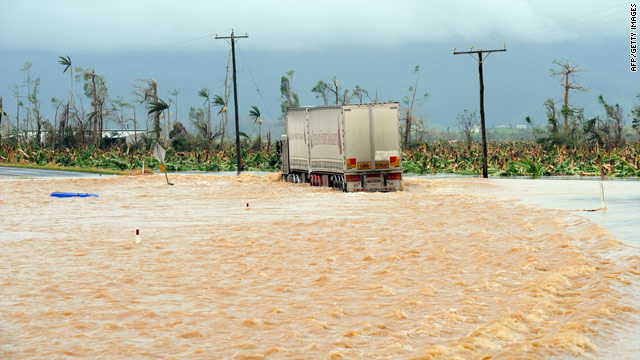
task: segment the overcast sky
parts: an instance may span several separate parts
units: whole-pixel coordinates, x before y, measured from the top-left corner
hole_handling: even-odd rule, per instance
[[[495,49],[507,44],[508,53],[493,54],[485,66],[485,98],[488,125],[523,124],[525,116],[531,116],[539,124],[546,123],[543,102],[550,97],[559,102],[564,95],[557,79],[550,76],[553,59],[568,60],[582,69],[580,81],[590,91],[572,94],[571,101],[576,108],[585,108],[586,116],[604,115],[596,97],[602,93],[610,103],[620,103],[626,112],[637,103],[640,75],[629,71],[630,1],[611,0],[551,1],[497,0],[490,1],[342,0],[271,1],[267,0],[206,1],[120,0],[0,0],[0,94],[11,117],[16,117],[17,97],[12,88],[19,85],[24,96],[26,72],[20,70],[26,62],[32,62],[31,76],[41,78],[42,111],[50,120],[55,113],[50,98],[66,98],[69,82],[57,56],[70,55],[75,66],[94,69],[106,78],[111,98],[120,97],[135,104],[130,91],[138,79],[153,78],[158,81],[160,96],[167,100],[169,89],[181,89],[179,116],[187,125],[190,106],[203,106],[197,91],[208,86],[214,94],[222,93],[229,48],[228,42],[212,38],[216,34],[227,36],[233,27],[237,35],[248,33],[249,39],[239,41],[238,77],[241,121],[249,122],[247,114],[250,106],[255,103],[275,122],[280,115],[280,77],[290,70],[295,70],[294,89],[300,96],[302,105],[321,105],[311,90],[318,80],[330,81],[335,75],[344,87],[352,89],[356,84],[380,95],[380,100],[401,102],[415,82],[414,66],[420,64],[420,92],[430,92],[429,100],[416,111],[425,121],[455,127],[457,114],[466,109],[478,110],[478,80],[476,63],[467,56],[452,56],[452,47]],[[147,112],[139,105],[139,112]]]
[[[465,47],[476,44],[539,42],[546,43],[570,40],[587,42],[618,35],[620,28],[612,25],[628,21],[629,1],[554,1],[496,0],[484,1],[366,0],[316,0],[294,1],[259,0],[211,1],[115,0],[0,0],[0,49],[33,49],[63,52],[107,53],[161,47],[198,50],[227,44],[200,38],[213,34],[228,34],[233,27],[238,34],[249,33],[253,41],[246,43],[245,48],[278,51],[304,51],[340,47],[396,48],[418,43],[446,42]]]

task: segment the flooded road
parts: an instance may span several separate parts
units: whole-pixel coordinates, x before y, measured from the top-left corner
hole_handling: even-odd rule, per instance
[[[534,208],[489,196],[500,192],[498,186],[479,179],[406,179],[403,193],[346,194],[335,191],[279,182],[277,175],[214,176],[188,175],[172,177],[175,186],[167,186],[162,176],[0,181],[0,246],[0,358],[130,358],[313,359],[332,358],[391,359],[610,358],[632,359],[639,349],[619,334],[638,325],[639,250],[618,240],[611,233],[574,212]],[[99,198],[49,198],[52,191],[99,193]],[[141,243],[135,244],[135,230],[140,229]]]

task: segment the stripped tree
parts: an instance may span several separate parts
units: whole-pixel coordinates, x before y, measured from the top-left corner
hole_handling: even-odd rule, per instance
[[[410,136],[414,118],[414,109],[421,105],[426,100],[429,95],[428,93],[425,93],[421,96],[417,97],[417,93],[418,89],[420,76],[419,69],[419,65],[416,65],[413,71],[416,75],[415,85],[408,88],[409,94],[403,100],[405,107],[405,125],[404,142],[405,146],[408,146],[410,141]]]
[[[561,111],[564,119],[563,128],[563,134],[565,138],[567,138],[568,130],[568,123],[569,115],[573,113],[573,111],[569,105],[569,94],[570,90],[586,91],[586,88],[577,83],[575,79],[578,77],[577,72],[582,72],[585,70],[578,70],[578,65],[572,65],[567,61],[561,62],[557,60],[553,60],[552,64],[559,66],[561,69],[551,69],[551,76],[560,76],[560,82],[565,91],[564,98],[564,104]]]

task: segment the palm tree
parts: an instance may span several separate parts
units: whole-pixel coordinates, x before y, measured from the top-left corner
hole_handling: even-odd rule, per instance
[[[134,85],[134,89],[133,94],[139,97],[138,102],[146,104],[147,108],[149,108],[151,102],[158,102],[157,89],[157,82],[153,79],[138,79],[137,81],[145,82],[149,87],[145,87],[138,85]],[[153,130],[157,139],[159,138],[160,126],[160,116],[161,112],[156,112],[154,118]],[[149,119],[147,117],[147,131],[148,129],[148,123]],[[151,111],[147,114],[151,114]]]
[[[210,141],[211,137],[212,130],[211,115],[211,102],[210,93],[209,89],[205,87],[198,92],[198,96],[199,96],[205,99],[205,103],[206,103],[208,107],[207,118],[208,133],[207,134],[207,140]]]
[[[90,114],[89,118],[93,123],[93,128],[94,142],[96,147],[99,147],[101,143],[103,126],[103,120],[104,114],[103,107],[105,102],[108,97],[108,90],[106,86],[106,83],[103,77],[95,73],[94,69],[91,72],[85,70],[81,75],[85,82],[85,93],[89,98],[93,100],[93,110]]]
[[[226,102],[220,95],[216,95],[213,100],[213,104],[220,107],[220,109],[218,113],[218,116],[222,114],[221,119],[221,131],[220,146],[222,149],[226,130],[227,118],[228,114]]]
[[[254,120],[254,124],[258,123],[259,127],[258,147],[260,150],[262,149],[261,144],[261,123],[262,125],[263,121],[261,118],[261,114],[259,109],[256,105],[252,105],[251,109],[249,112],[249,117]]]
[[[159,119],[164,110],[167,110],[169,107],[169,105],[161,99],[159,97],[156,102],[156,100],[151,101],[149,105],[149,109],[148,114],[155,114],[155,118]],[[159,138],[160,131],[159,126],[159,121],[154,124],[154,132],[156,132],[156,142]]]
[[[69,100],[67,104],[66,114],[66,118],[64,122],[60,124],[60,129],[61,133],[64,132],[64,127],[68,124],[69,113],[72,106],[73,98],[73,69],[71,60],[69,56],[64,57],[60,56],[59,59],[59,63],[64,66],[63,74],[69,71],[70,75],[70,95]]]

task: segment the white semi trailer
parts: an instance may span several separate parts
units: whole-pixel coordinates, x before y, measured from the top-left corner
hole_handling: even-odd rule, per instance
[[[312,186],[328,186],[347,192],[370,191],[394,191],[401,190],[402,168],[399,123],[399,103],[374,103],[372,104],[354,104],[338,106],[300,107],[288,109],[286,128],[280,141],[282,168],[282,180],[297,183],[308,183]]]

